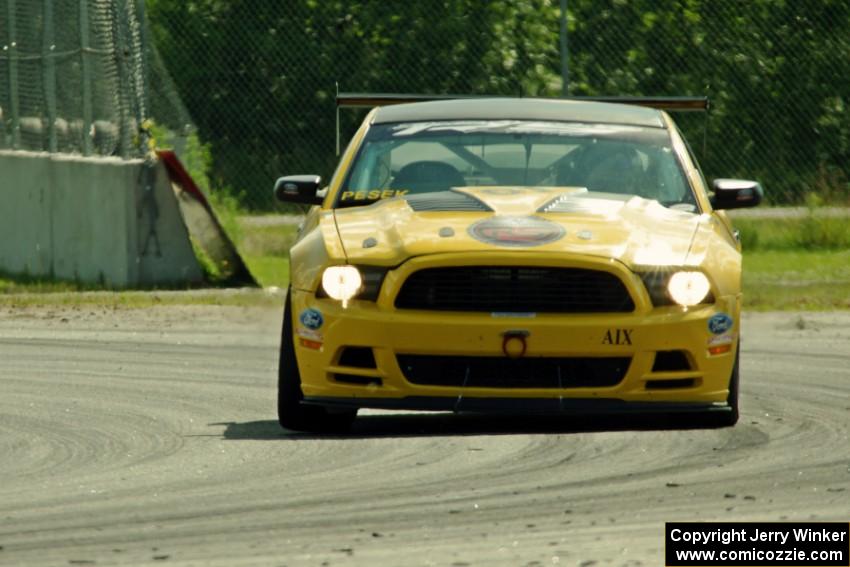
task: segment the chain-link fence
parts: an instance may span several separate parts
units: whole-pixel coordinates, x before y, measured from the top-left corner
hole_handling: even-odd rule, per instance
[[[144,93],[146,89],[145,32],[142,4],[131,1],[27,0],[0,0],[0,144],[2,148],[129,157],[139,155],[138,130],[147,112]]]
[[[798,202],[808,193],[847,198],[850,167],[850,116],[845,108],[850,89],[850,2],[831,0],[420,0],[413,2],[372,2],[352,0],[231,0],[0,0],[0,70],[1,144],[8,147],[128,155],[134,151],[134,136],[143,117],[153,117],[158,144],[177,146],[201,182],[239,197],[245,207],[259,211],[273,209],[270,188],[277,175],[299,173],[331,174],[335,163],[335,88],[346,91],[495,94],[532,96],[587,95],[707,95],[713,104],[710,114],[676,116],[710,177],[760,178],[774,203]],[[346,110],[341,116],[344,140],[353,132],[363,113]]]

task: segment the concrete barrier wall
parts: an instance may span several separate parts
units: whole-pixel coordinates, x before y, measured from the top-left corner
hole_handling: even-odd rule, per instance
[[[157,164],[151,184],[146,183],[143,161],[98,158],[15,151],[0,151],[0,270],[8,273],[98,283],[117,288],[183,285],[202,281],[202,275],[196,259],[172,189],[163,166]]]

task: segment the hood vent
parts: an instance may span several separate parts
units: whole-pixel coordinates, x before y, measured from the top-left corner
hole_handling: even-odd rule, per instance
[[[616,213],[625,205],[625,200],[633,196],[624,197],[609,195],[608,198],[592,197],[588,195],[586,191],[582,191],[578,197],[576,194],[569,194],[561,195],[541,207],[537,212],[544,213],[565,213],[595,215],[608,215]]]
[[[409,194],[403,197],[412,209],[417,212],[491,212],[492,209],[479,200],[467,194],[455,191],[440,191],[436,192],[417,194]]]

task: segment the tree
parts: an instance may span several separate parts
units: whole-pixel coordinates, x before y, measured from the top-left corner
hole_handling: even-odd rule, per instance
[[[412,3],[327,0],[291,0],[283,4],[255,0],[147,0],[152,35],[203,138],[212,147],[214,184],[248,190],[248,205],[259,208],[272,207],[270,186],[279,174],[316,172],[328,177],[334,168],[335,82],[344,91],[495,94],[557,96],[560,91],[558,39],[559,2],[551,0],[418,0]],[[799,199],[827,170],[833,183],[847,184],[850,122],[844,109],[850,78],[843,70],[850,61],[850,5],[836,0],[663,0],[570,0],[569,28],[571,95],[709,95],[714,107],[708,118],[676,117],[697,149],[709,176],[760,177],[772,199]],[[363,113],[346,112],[341,115],[344,137],[349,137]]]

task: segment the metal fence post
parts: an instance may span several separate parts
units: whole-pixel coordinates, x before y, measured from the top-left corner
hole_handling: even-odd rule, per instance
[[[568,47],[567,38],[568,34],[567,25],[568,21],[567,16],[567,0],[561,0],[560,5],[560,43],[561,65],[562,86],[561,93],[564,97],[568,96],[569,77],[568,60]]]
[[[54,19],[54,0],[43,0],[43,30],[42,53],[43,78],[46,110],[48,140],[47,147],[49,152],[56,153],[58,149],[56,126],[57,119],[56,98],[56,62],[53,54],[55,50]]]
[[[149,36],[145,8],[145,0],[136,0],[136,15],[139,32],[138,58],[139,88],[140,92],[136,93],[139,109],[137,118],[140,124],[148,118],[149,108],[149,75],[149,56],[148,52],[149,46]],[[148,148],[144,147],[141,151],[146,152]]]
[[[79,12],[80,22],[80,48],[82,76],[82,87],[83,143],[83,155],[87,156],[92,154],[92,140],[91,131],[93,119],[91,79],[92,73],[91,64],[89,60],[90,54],[89,18],[88,11],[88,0],[80,0],[80,8]]]
[[[111,48],[116,62],[120,93],[118,97],[119,105],[118,110],[119,114],[118,121],[118,155],[125,159],[129,157],[130,136],[128,130],[128,103],[132,104],[128,91],[130,84],[128,77],[128,68],[125,51],[128,45],[128,36],[127,32],[128,22],[128,11],[126,1],[113,0],[112,4],[113,12],[117,21],[113,21],[113,40]]]
[[[20,108],[18,86],[18,70],[17,51],[18,53],[16,26],[16,11],[15,0],[8,0],[7,6],[8,26],[8,44],[6,47],[8,52],[9,72],[10,109],[11,137],[10,144],[13,149],[18,149],[20,142]]]

